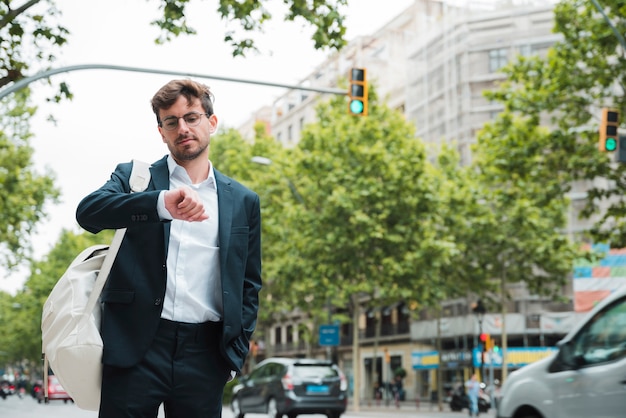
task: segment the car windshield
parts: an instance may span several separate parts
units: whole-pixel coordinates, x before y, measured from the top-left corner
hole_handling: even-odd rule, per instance
[[[596,364],[615,360],[626,356],[626,299],[623,300],[610,306],[606,309],[596,314],[591,321],[576,338],[575,343],[575,354],[583,357],[587,364]]]

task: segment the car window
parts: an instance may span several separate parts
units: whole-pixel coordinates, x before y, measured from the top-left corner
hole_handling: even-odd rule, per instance
[[[595,315],[589,323],[576,337],[574,343],[574,354],[584,360],[586,364],[597,364],[616,360],[626,356],[626,297],[609,306]]]
[[[274,363],[267,365],[269,366],[268,371],[268,376],[277,377],[282,377],[284,368],[284,366],[280,364],[276,363]]]
[[[317,378],[336,377],[338,374],[335,369],[329,366],[313,365],[297,365],[294,369],[294,377],[301,378]]]
[[[265,376],[267,376],[270,369],[271,363],[267,364],[265,364],[255,369],[250,373],[249,378],[251,380],[257,380],[264,377]]]

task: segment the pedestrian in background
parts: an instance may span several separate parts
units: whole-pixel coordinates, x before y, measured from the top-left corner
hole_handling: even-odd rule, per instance
[[[477,375],[474,373],[469,380],[465,384],[469,401],[469,415],[470,417],[474,416],[478,417],[479,413],[478,404],[478,400],[480,392],[480,384],[477,379]]]
[[[144,192],[130,193],[129,185],[132,163],[119,164],[107,182],[80,202],[77,209],[77,221],[85,229],[93,234],[105,229],[128,228],[101,297],[103,308],[101,332],[104,344],[102,390],[99,418],[155,418],[162,403],[167,418],[220,418],[224,386],[243,366],[257,319],[258,293],[261,287],[261,225],[259,196],[217,170],[209,159],[210,138],[217,130],[217,118],[213,111],[213,96],[208,86],[189,80],[173,80],[162,87],[153,97],[151,103],[161,139],[168,146],[169,154],[152,164],[150,185]],[[104,119],[119,126],[120,119],[133,124],[133,115],[117,115],[113,113]]]

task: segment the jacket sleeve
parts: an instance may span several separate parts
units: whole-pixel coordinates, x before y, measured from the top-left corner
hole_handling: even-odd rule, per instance
[[[81,200],[77,208],[76,216],[77,221],[81,227],[90,232],[97,233],[105,229],[114,229],[127,228],[152,222],[161,222],[157,209],[157,202],[160,191],[154,189],[152,180],[146,192],[130,193],[129,180],[132,167],[132,163],[123,163],[118,165],[108,181],[104,185]]]

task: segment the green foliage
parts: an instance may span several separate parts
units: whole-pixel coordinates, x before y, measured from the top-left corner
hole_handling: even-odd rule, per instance
[[[345,18],[339,9],[347,4],[347,0],[283,0],[288,9],[283,19],[287,21],[303,20],[309,25],[315,28],[312,38],[316,50],[326,47],[339,50],[346,44],[344,37],[346,30],[343,22]],[[266,25],[273,17],[266,5],[270,0],[220,0],[217,11],[221,18],[230,23],[235,21],[239,24],[240,32],[235,29],[228,30],[223,39],[231,45],[233,56],[245,56],[247,52],[256,50],[255,41],[248,34],[254,32],[261,32]],[[193,34],[197,32],[187,23],[186,8],[192,0],[161,0],[160,7],[163,16],[151,23],[161,29],[161,34],[156,43],[164,43],[181,34]]]
[[[56,55],[59,47],[67,42],[68,31],[62,26],[55,23],[60,13],[52,0],[41,0],[25,2],[15,5],[16,1],[0,1],[0,36],[2,47],[0,51],[0,88],[10,83],[26,77],[32,72],[37,72],[49,69],[48,65],[56,61]]]
[[[577,0],[564,0],[555,7],[555,30],[564,37],[553,46],[545,57],[525,57],[505,68],[506,82],[487,96],[504,104],[506,111],[494,124],[495,129],[487,128],[484,136],[498,136],[500,128],[508,132],[497,157],[498,171],[516,176],[518,187],[534,184],[544,189],[545,199],[536,203],[545,205],[553,197],[560,204],[575,182],[582,182],[589,186],[587,204],[581,215],[598,219],[587,237],[597,242],[610,242],[615,247],[626,247],[626,180],[626,165],[612,163],[610,154],[598,152],[597,148],[600,107],[615,107],[624,115],[626,110],[624,94],[626,59],[616,36],[592,2],[581,2]],[[626,6],[619,0],[609,0],[601,2],[606,14],[620,33],[626,32]],[[521,172],[527,172],[526,176],[519,178]]]
[[[297,308],[304,300],[307,304],[307,313],[325,322],[328,304],[339,308],[351,306],[353,295],[376,296],[376,301],[409,299],[415,296],[415,289],[428,289],[427,282],[433,264],[447,257],[452,245],[436,233],[436,225],[440,201],[432,171],[427,162],[423,144],[414,138],[414,128],[401,114],[377,103],[374,89],[370,89],[370,108],[368,118],[354,117],[346,112],[345,98],[340,97],[318,107],[318,122],[307,127],[298,146],[290,152],[282,166],[303,199],[303,204],[291,198],[291,207],[283,207],[280,215],[284,228],[282,239],[275,241],[282,254],[276,276],[280,281],[281,300],[286,311]],[[422,304],[435,303],[427,291],[420,294]]]
[[[521,116],[507,110],[485,126],[478,136],[478,143],[474,150],[474,164],[480,180],[484,187],[484,204],[489,208],[491,244],[491,249],[485,248],[493,262],[486,266],[488,274],[503,280],[525,283],[532,294],[545,294],[558,299],[572,271],[574,260],[581,255],[576,246],[563,231],[566,226],[569,202],[564,193],[570,187],[567,182],[572,179],[567,171],[557,165],[557,161],[564,158],[558,146],[553,144],[554,134],[549,129],[539,126],[539,118],[527,115]]]
[[[405,369],[401,367],[397,367],[393,372],[394,377],[399,377],[403,379],[407,376],[407,373]]]
[[[12,109],[0,116],[1,127],[0,132],[0,211],[3,215],[0,224],[0,264],[9,268],[13,267],[29,255],[31,248],[31,236],[37,223],[46,216],[45,205],[56,201],[60,192],[53,186],[54,178],[51,173],[42,174],[37,172],[32,164],[32,158],[33,150],[29,143],[31,134],[29,130],[29,121],[35,110],[27,106],[28,91],[21,91],[12,98]]]

